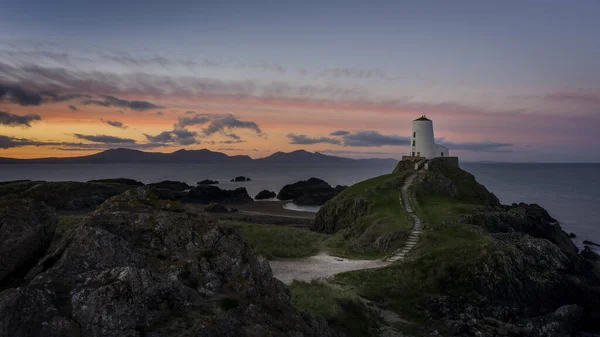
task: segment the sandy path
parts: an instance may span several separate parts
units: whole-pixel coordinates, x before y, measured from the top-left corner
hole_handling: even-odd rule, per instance
[[[306,281],[328,278],[336,274],[348,271],[376,268],[385,266],[391,263],[380,260],[352,260],[331,256],[325,253],[321,253],[307,258],[274,260],[270,261],[271,268],[275,277],[283,282],[287,284],[291,283],[293,280]]]
[[[416,245],[419,240],[421,232],[421,221],[413,211],[411,204],[409,190],[417,174],[415,173],[407,178],[401,189],[400,198],[400,205],[411,217],[413,221],[413,227],[410,235],[403,247],[394,252],[386,258],[379,260],[352,260],[331,256],[323,252],[317,255],[304,258],[274,260],[270,261],[271,268],[275,277],[288,285],[294,280],[303,281],[326,279],[339,273],[356,270],[369,269],[387,266],[396,261],[403,260],[408,252]]]

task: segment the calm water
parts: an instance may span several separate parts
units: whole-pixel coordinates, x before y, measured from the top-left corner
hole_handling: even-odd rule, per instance
[[[332,184],[350,185],[368,178],[391,172],[394,167],[374,167],[361,164],[342,166],[337,165],[293,164],[253,164],[241,166],[226,164],[142,164],[138,165],[122,164],[88,165],[26,165],[0,165],[0,180],[32,179],[54,181],[68,180],[81,181],[104,178],[125,177],[139,180],[145,183],[155,182],[163,180],[178,180],[193,185],[198,181],[205,179],[219,180],[221,188],[228,189],[244,185],[253,196],[264,188],[278,192],[283,185],[316,176]],[[461,163],[461,167],[475,175],[478,181],[490,189],[505,204],[522,201],[530,203],[538,203],[549,211],[551,215],[559,220],[566,231],[576,233],[578,245],[585,239],[600,242],[600,180],[598,176],[600,169],[600,164],[510,164],[488,163]],[[239,175],[252,177],[252,182],[238,183],[230,183],[230,179]]]

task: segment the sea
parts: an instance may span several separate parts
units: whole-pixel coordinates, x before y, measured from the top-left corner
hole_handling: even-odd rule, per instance
[[[393,167],[371,165],[358,162],[350,165],[306,163],[274,164],[254,163],[241,165],[229,164],[104,164],[100,165],[86,164],[28,164],[0,165],[0,181],[23,179],[55,181],[86,181],[94,179],[123,177],[135,179],[147,183],[169,180],[183,181],[193,186],[202,179],[218,180],[221,188],[230,189],[242,186],[247,188],[250,195],[254,195],[264,188],[278,192],[284,185],[313,177],[322,179],[333,185],[351,185],[366,179],[391,172]],[[505,204],[522,202],[536,203],[548,210],[551,215],[559,221],[566,232],[576,234],[575,243],[582,248],[584,239],[600,243],[600,164],[551,164],[529,163],[487,163],[465,162],[460,164],[463,169],[471,173]],[[252,181],[237,183],[229,181],[236,176],[250,177]],[[317,208],[295,208],[299,210],[316,211]],[[598,251],[598,247],[591,247]]]

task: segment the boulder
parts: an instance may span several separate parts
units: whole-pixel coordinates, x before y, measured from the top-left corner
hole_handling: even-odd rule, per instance
[[[219,182],[217,181],[206,179],[204,180],[203,180],[197,183],[197,185],[210,185],[219,184]]]
[[[214,213],[226,213],[230,211],[226,207],[221,204],[217,203],[210,203],[204,210],[205,212]]]
[[[62,241],[60,247],[46,255],[18,287],[8,289],[0,293],[0,337],[49,336],[53,337],[98,336],[112,337],[123,336],[298,336],[335,336],[323,318],[298,313],[290,304],[290,292],[283,283],[273,278],[268,261],[254,255],[235,230],[222,227],[204,217],[192,214],[165,211],[149,188],[138,188],[112,198],[86,217],[68,238]]]
[[[175,201],[180,200],[186,196],[187,192],[191,187],[186,182],[172,181],[167,180],[156,183],[148,184],[152,191],[159,199],[166,200],[171,200]]]
[[[223,190],[216,186],[204,185],[200,185],[191,189],[182,200],[183,202],[207,204],[214,203],[231,204],[251,202],[254,200],[248,195],[246,188],[241,187],[234,190]]]
[[[103,179],[91,180],[87,182],[94,183],[112,183],[124,185],[135,186],[141,186],[145,185],[141,182],[133,179],[121,178],[113,178],[109,179]]]
[[[325,204],[326,202],[334,197],[346,188],[345,186],[338,186],[334,188],[324,181],[314,177],[305,181],[301,181],[291,184],[286,185],[282,188],[277,196],[278,200],[291,200],[298,205],[314,205],[319,206]]]
[[[585,240],[584,239],[583,244],[588,245],[596,246],[600,247],[600,244],[587,240]]]
[[[253,198],[256,200],[261,200],[274,198],[278,195],[276,193],[268,190],[262,190]]]
[[[0,201],[0,289],[4,285],[19,279],[26,274],[31,267],[37,263],[38,259],[42,257],[51,242],[55,232],[57,222],[57,218],[53,209],[42,202],[29,199],[17,199],[19,200]]]
[[[184,182],[176,181],[165,180],[160,182],[148,184],[148,186],[154,189],[163,189],[177,191],[183,191],[187,190],[191,188],[191,186]]]
[[[27,189],[16,192],[12,194],[3,196],[2,199],[14,199],[18,198],[31,199],[42,201],[59,210],[84,210],[94,208],[111,197],[124,192],[134,186],[112,182],[108,183],[102,182],[79,182],[65,181],[63,182],[36,182]],[[13,185],[11,184],[4,186],[7,187]]]
[[[569,238],[576,238],[576,234],[571,232],[571,233],[568,234]]]
[[[232,179],[231,178],[231,182],[240,182],[251,181],[251,178],[242,176],[238,176],[236,177]]]
[[[589,260],[596,262],[600,262],[600,255],[599,255],[595,252],[588,246],[585,246],[583,250],[580,253],[581,256]]]

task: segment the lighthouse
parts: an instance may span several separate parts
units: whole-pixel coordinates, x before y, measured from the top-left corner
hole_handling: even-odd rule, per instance
[[[436,144],[434,139],[433,122],[424,115],[412,121],[412,132],[411,143],[409,149],[409,156],[416,157],[423,157],[429,159],[437,157],[449,157],[449,149],[443,146]]]

